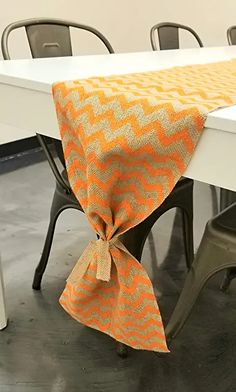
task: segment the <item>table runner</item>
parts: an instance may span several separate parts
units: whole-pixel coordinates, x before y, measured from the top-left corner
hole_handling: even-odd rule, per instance
[[[232,60],[227,62],[171,68],[166,70],[106,77],[95,77],[84,80],[58,82],[53,85],[53,93],[70,184],[99,240],[90,242],[69,276],[64,290],[60,298],[60,303],[73,318],[90,327],[97,329],[134,348],[164,352],[168,352],[162,320],[150,280],[143,266],[133,257],[119,240],[119,236],[145,219],[159,206],[171,191],[187,167],[202,133],[207,115],[212,110],[236,103],[236,61]]]

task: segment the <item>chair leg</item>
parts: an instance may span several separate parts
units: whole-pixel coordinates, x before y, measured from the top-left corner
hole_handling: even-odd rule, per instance
[[[185,254],[186,260],[186,264],[188,269],[190,268],[194,258],[194,242],[193,237],[194,239],[193,232],[193,188],[194,184],[192,180],[192,182],[187,184],[183,195],[183,190],[179,195],[175,206],[181,208],[182,218],[183,234]]]
[[[43,250],[39,263],[35,271],[33,282],[32,286],[34,290],[40,290],[41,286],[41,281],[48,262],[48,260],[52,244],[53,237],[55,229],[56,222],[59,216],[65,209],[72,208],[82,211],[82,210],[79,204],[73,203],[66,199],[64,195],[59,192],[57,188],[56,189],[54,195],[50,213],[50,221]]]
[[[194,254],[193,235],[193,215],[191,210],[189,211],[182,209],[182,220],[183,230],[184,244],[187,268],[190,269],[191,266],[194,258]]]
[[[187,276],[176,306],[171,316],[166,329],[166,334],[167,338],[174,338],[180,331],[188,318],[197,299],[201,291],[208,279],[216,273],[228,267],[236,266],[236,261],[232,262],[235,258],[235,254],[228,253],[226,259],[226,249],[217,245],[217,241],[212,242],[207,233],[207,227],[195,259]]]
[[[32,286],[34,290],[40,290],[42,278],[47,265],[50,252],[52,244],[53,237],[55,229],[56,222],[59,215],[58,211],[57,213],[53,214],[51,213],[49,225],[43,250],[38,266],[36,268],[35,272]]]
[[[0,330],[3,330],[7,325],[7,318],[6,311],[5,298],[4,285],[2,268],[1,263],[1,258],[0,261]]]
[[[226,292],[228,289],[232,280],[236,277],[236,268],[231,268],[226,270],[223,280],[220,287],[221,291]]]
[[[154,264],[155,262],[155,265],[158,265],[158,263],[156,251],[155,245],[154,238],[152,230],[151,229],[147,237],[149,243],[149,247],[151,255],[151,259]]]

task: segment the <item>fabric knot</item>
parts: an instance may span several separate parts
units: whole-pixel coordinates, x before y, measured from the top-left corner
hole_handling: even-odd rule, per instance
[[[116,236],[108,240],[101,238],[95,241],[90,241],[90,242],[85,250],[76,264],[67,280],[67,282],[74,284],[84,276],[92,260],[96,259],[97,268],[96,277],[98,279],[106,282],[110,281],[111,274],[112,256],[111,258],[110,247],[115,244],[118,248],[123,246]]]
[[[95,244],[96,244],[97,270],[96,277],[99,281],[100,280],[108,282],[110,280],[111,270],[111,262],[112,262],[111,258],[110,249],[109,251],[110,245],[115,242],[111,240],[98,239]]]

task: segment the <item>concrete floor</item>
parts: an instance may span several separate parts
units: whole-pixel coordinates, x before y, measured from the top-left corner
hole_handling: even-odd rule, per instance
[[[45,161],[25,167],[18,161],[5,164],[0,177],[0,245],[6,285],[6,292],[9,321],[8,327],[0,333],[0,392],[7,392],[140,392],[236,392],[236,375],[234,365],[236,358],[236,282],[233,282],[229,293],[224,294],[219,291],[220,275],[212,280],[202,294],[189,321],[181,333],[171,345],[171,353],[166,355],[132,350],[128,358],[123,360],[116,356],[116,346],[113,340],[103,334],[85,327],[68,316],[58,304],[58,299],[65,284],[65,280],[85,245],[93,235],[84,216],[76,211],[65,211],[59,220],[48,267],[44,275],[42,292],[34,292],[31,288],[33,273],[40,256],[48,222],[49,211],[55,182]],[[154,283],[163,316],[167,319],[182,287],[185,271],[179,215],[172,211],[167,213],[158,221],[153,231],[154,242],[146,244],[143,256],[143,262]],[[212,214],[212,197],[209,186],[197,183],[195,187],[195,246],[198,246],[206,221]],[[13,170],[15,166],[22,167],[17,170]]]

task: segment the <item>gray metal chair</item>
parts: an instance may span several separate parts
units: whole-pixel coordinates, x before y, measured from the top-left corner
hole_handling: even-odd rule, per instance
[[[164,23],[159,23],[155,25],[151,28],[150,34],[151,44],[153,50],[158,50],[157,42],[156,37],[158,37],[159,45],[159,49],[161,50],[180,49],[179,36],[179,30],[183,30],[187,31],[192,34],[198,43],[200,47],[203,47],[203,43],[197,33],[191,28],[187,26],[175,23],[163,22]]]
[[[9,48],[9,37],[12,31],[17,29],[24,28],[26,33],[32,57],[34,58],[66,56],[72,56],[72,49],[70,31],[70,27],[86,31],[96,36],[105,46],[109,53],[115,53],[108,40],[99,31],[92,27],[73,22],[55,19],[40,18],[38,19],[33,18],[12,23],[6,27],[2,34],[1,45],[3,57],[6,61],[10,59]],[[50,221],[44,246],[40,261],[36,269],[33,282],[33,289],[40,290],[42,277],[47,265],[53,238],[56,222],[61,212],[68,208],[74,208],[80,211],[84,211],[75,197],[70,187],[65,168],[65,164],[61,141],[53,140],[57,155],[65,169],[60,173],[51,151],[48,147],[45,137],[38,134],[37,138],[46,155],[48,161],[56,180],[56,187],[51,208],[50,217]]]
[[[236,45],[236,27],[235,25],[230,27],[229,27],[227,31],[227,37],[229,45]]]
[[[188,318],[197,299],[206,282],[215,274],[221,270],[229,268],[228,271],[232,271],[232,267],[236,268],[236,203],[234,203],[219,214],[207,223],[203,237],[195,259],[187,276],[177,304],[166,328],[166,334],[168,338],[174,338],[180,331]]]
[[[3,33],[1,43],[3,55],[4,59],[10,59],[8,44],[9,35],[14,30],[20,28],[25,28],[31,51],[32,57],[42,57],[71,56],[72,54],[69,26],[85,30],[97,36],[104,44],[110,53],[114,52],[110,44],[103,35],[93,28],[72,22],[63,21],[55,19],[49,19],[41,18],[20,21],[7,26]],[[130,252],[140,261],[145,241],[152,227],[160,216],[171,208],[177,207],[182,209],[184,242],[187,266],[190,267],[193,259],[193,180],[183,179],[177,183],[177,184],[172,192],[157,210],[156,210],[144,221],[128,232],[122,235],[122,241]],[[35,272],[33,283],[33,289],[40,290],[42,277],[47,265],[53,238],[56,222],[61,212],[68,208],[74,208],[82,212],[82,208],[78,201],[75,197],[69,184],[66,172],[62,146],[60,141],[55,141],[55,145],[58,157],[65,169],[60,173],[52,154],[43,135],[37,134],[38,140],[43,149],[56,180],[56,187],[51,208],[49,225],[45,242],[41,258]],[[127,353],[126,348],[123,344],[119,344],[118,349],[119,356],[126,356]]]
[[[234,192],[224,189],[220,189],[220,211],[222,211],[227,207],[236,202],[236,192]],[[236,275],[236,268],[231,268],[233,269],[228,269],[225,274],[223,281],[221,285],[221,289],[222,291],[226,291],[229,287],[232,280]],[[236,45],[236,26],[232,26],[228,28],[227,33],[227,37],[229,45]]]
[[[220,211],[222,211],[231,205],[236,202],[236,192],[231,191],[224,189],[220,188]],[[220,288],[224,293],[229,287],[231,282],[236,276],[236,268],[231,268],[226,270],[223,280],[221,284]]]

